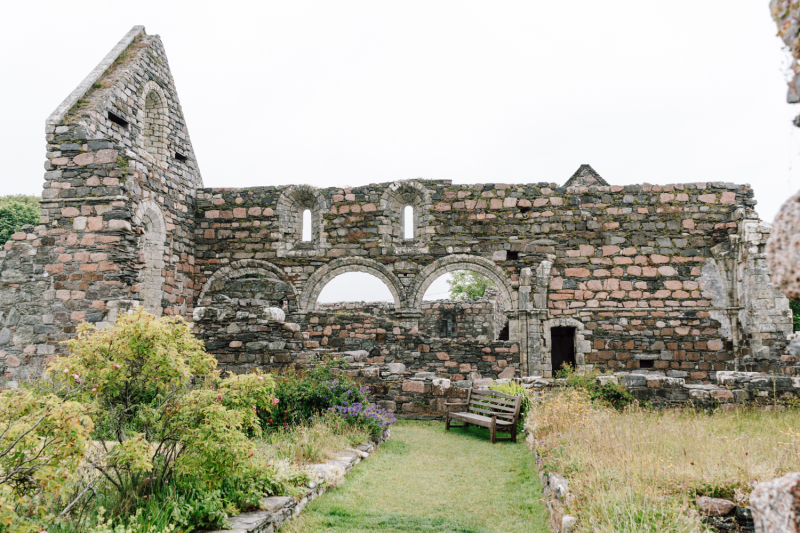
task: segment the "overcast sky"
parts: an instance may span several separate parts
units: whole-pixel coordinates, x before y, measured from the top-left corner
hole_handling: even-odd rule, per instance
[[[4,158],[0,173],[0,194],[40,194],[45,151],[44,120],[134,24],[163,39],[206,187],[238,187],[303,183],[319,186],[350,186],[408,178],[450,179],[457,183],[494,182],[565,182],[581,163],[590,163],[610,184],[728,181],[753,184],[761,218],[771,222],[783,201],[800,187],[800,135],[790,121],[800,110],[785,103],[786,56],[769,15],[768,0],[574,0],[570,2],[384,1],[179,2],[4,1],[0,26],[4,127],[0,129]],[[321,300],[387,297],[382,284],[336,278],[324,291]],[[430,292],[447,291],[440,282]]]

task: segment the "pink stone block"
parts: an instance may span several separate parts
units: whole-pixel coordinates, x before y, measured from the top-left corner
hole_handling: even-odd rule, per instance
[[[73,158],[73,162],[77,165],[81,166],[85,166],[94,163],[95,157],[94,153],[89,152],[87,153],[82,153],[78,155]]]
[[[734,192],[729,191],[721,194],[721,197],[720,202],[723,204],[731,204],[735,203],[736,197],[736,193]]]
[[[706,194],[704,195],[700,195],[698,196],[698,200],[705,203],[716,203],[716,194]]]

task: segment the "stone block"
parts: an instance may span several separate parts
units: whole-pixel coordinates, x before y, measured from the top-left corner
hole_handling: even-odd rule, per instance
[[[749,497],[756,532],[763,533],[791,532],[795,533],[800,532],[800,473],[791,473],[780,478],[757,484]]]

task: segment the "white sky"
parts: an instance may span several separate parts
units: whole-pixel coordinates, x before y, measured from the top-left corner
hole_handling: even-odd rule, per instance
[[[209,187],[307,183],[318,186],[345,186],[419,177],[452,180],[456,183],[565,181],[581,163],[590,163],[610,184],[727,181],[753,184],[761,217],[770,222],[785,199],[800,187],[800,133],[789,122],[800,110],[785,103],[785,55],[770,17],[767,0],[574,0],[570,2],[386,1],[199,2],[154,1],[5,2],[0,19],[0,65],[5,79],[0,88],[5,110],[0,142],[6,155],[0,171],[0,194],[40,194],[45,150],[44,120],[133,25],[141,24],[164,41],[204,181]],[[321,299],[378,299],[381,282],[357,277],[361,281],[328,285]]]

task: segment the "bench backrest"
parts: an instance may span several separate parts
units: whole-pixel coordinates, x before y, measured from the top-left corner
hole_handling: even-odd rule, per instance
[[[519,416],[522,401],[522,397],[507,394],[497,391],[485,389],[469,389],[468,394],[467,401],[469,405],[468,410],[477,414],[491,417],[496,416],[500,419],[504,419],[512,422],[516,422]]]

